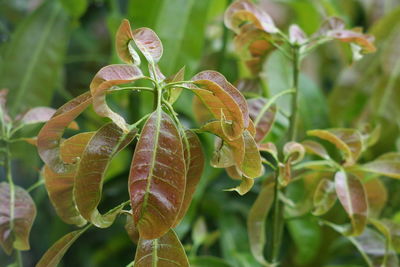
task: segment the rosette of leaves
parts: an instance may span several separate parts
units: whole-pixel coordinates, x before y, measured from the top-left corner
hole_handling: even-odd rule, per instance
[[[295,24],[290,26],[287,35],[278,29],[270,15],[261,8],[249,0],[237,0],[230,5],[226,10],[224,20],[226,26],[235,33],[234,43],[235,49],[239,57],[245,64],[248,68],[250,72],[250,76],[258,76],[261,70],[266,57],[275,49],[279,50],[289,58],[293,59],[293,48],[298,49],[300,53],[300,60],[318,46],[333,40],[337,40],[350,44],[353,53],[353,57],[356,61],[361,58],[362,54],[371,53],[376,50],[373,44],[374,39],[371,35],[362,34],[362,28],[346,29],[344,23],[340,18],[332,17],[327,19],[322,24],[318,31],[311,36],[307,36],[299,26]]]
[[[82,233],[92,226],[100,228],[110,227],[118,215],[123,214],[127,216],[126,229],[132,240],[137,242],[136,258],[132,266],[163,266],[167,263],[174,263],[183,266],[188,266],[188,261],[183,248],[173,229],[184,217],[201,176],[204,165],[204,157],[200,140],[194,131],[183,127],[173,106],[183,90],[191,91],[206,109],[212,119],[195,132],[211,132],[229,144],[235,159],[235,163],[246,178],[252,179],[261,175],[261,159],[254,137],[256,133],[249,116],[248,106],[242,94],[219,73],[212,71],[203,71],[189,80],[184,81],[184,68],[168,78],[163,74],[158,65],[163,53],[163,46],[155,32],[148,28],[140,28],[132,30],[128,20],[123,20],[116,34],[116,52],[124,63],[107,66],[98,71],[91,82],[89,91],[71,100],[58,109],[41,130],[38,137],[38,151],[45,164],[45,184],[50,198],[57,213],[64,222],[75,225],[82,228],[64,236],[47,251],[36,266],[56,266],[67,250]],[[99,213],[98,206],[101,199],[104,177],[108,166],[118,152],[133,143],[137,137],[128,180],[129,195],[130,199],[104,214]],[[132,91],[145,91],[153,94],[153,111],[132,124],[127,123],[124,117],[112,110],[107,104],[106,95],[123,90]],[[65,128],[90,105],[99,116],[112,120],[95,132],[80,133],[67,139],[62,139]],[[149,84],[149,86],[137,86],[138,81]],[[146,61],[147,68],[143,68],[142,61]]]

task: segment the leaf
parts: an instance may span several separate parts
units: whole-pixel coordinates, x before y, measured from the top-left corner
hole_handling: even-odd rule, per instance
[[[231,267],[231,265],[230,265],[222,259],[210,256],[202,256],[200,257],[192,257],[189,259],[191,267]]]
[[[131,142],[138,131],[134,130],[126,134],[114,123],[108,123],[96,132],[87,144],[80,158],[79,164],[77,167],[75,178],[74,197],[76,204],[81,216],[96,226],[102,228],[108,227],[114,222],[115,218],[119,211],[118,209],[113,213],[109,213],[107,216],[101,215],[97,209],[101,199],[103,182],[107,168],[115,154]]]
[[[302,29],[296,24],[292,24],[289,28],[289,39],[292,44],[296,44],[300,45],[304,44],[307,40],[308,39],[306,35]]]
[[[134,221],[142,239],[152,239],[160,237],[168,231],[174,223],[179,213],[185,193],[185,164],[181,138],[177,129],[170,117],[159,108],[153,112],[145,124],[136,147],[131,167],[129,179],[129,189]]]
[[[364,183],[364,186],[368,204],[369,212],[369,216],[373,218],[379,218],[380,215],[387,202],[388,198],[388,193],[386,188],[382,181],[378,178],[373,179],[369,180],[368,181]]]
[[[214,118],[212,113],[209,110],[203,103],[200,99],[200,98],[195,95],[193,97],[192,103],[192,107],[193,113],[195,120],[199,125],[203,125],[204,124],[208,121],[212,120]]]
[[[6,45],[0,71],[0,82],[1,86],[10,89],[8,109],[13,116],[14,115],[28,108],[41,105],[45,106],[49,104],[63,68],[63,60],[69,37],[69,22],[66,14],[57,1],[46,1],[43,5],[21,22],[18,26],[10,42]]]
[[[61,0],[61,3],[65,9],[69,12],[70,15],[78,19],[79,18],[85,13],[88,7],[88,1],[86,0]]]
[[[348,166],[354,165],[361,154],[363,146],[362,141],[362,137],[358,130],[352,129],[348,129],[334,128],[336,129],[318,130],[311,130],[306,133],[310,136],[315,136],[319,138],[323,139],[335,145],[339,150],[343,152],[345,161],[343,165]]]
[[[192,239],[195,246],[197,245],[198,246],[202,244],[207,236],[207,226],[205,221],[203,217],[199,217],[195,222],[193,227],[192,234]]]
[[[80,214],[77,208],[73,193],[76,173],[76,167],[67,172],[61,173],[56,173],[52,171],[50,167],[46,165],[44,168],[44,175],[45,185],[51,202],[57,214],[65,223],[74,224],[78,226],[82,226],[86,224],[86,220]],[[80,158],[90,140],[94,134],[92,131],[87,133],[80,133],[62,142],[60,149],[61,159],[67,164],[74,164],[77,158]]]
[[[265,31],[269,33],[276,33],[279,31],[275,26],[273,21],[271,17],[260,8],[255,5],[251,2],[247,0],[240,0],[236,1],[229,6],[225,12],[224,17],[225,26],[232,30],[236,33],[240,33],[242,26],[246,23],[251,23],[257,28]]]
[[[357,177],[351,174],[347,174],[342,171],[340,171],[335,174],[335,185],[336,191],[338,198],[351,220],[352,227],[351,231],[349,231],[348,235],[360,235],[364,230],[366,223],[368,208],[366,193],[362,184]]]
[[[337,199],[337,197],[335,189],[335,185],[331,180],[324,178],[322,179],[321,179],[314,193],[313,200],[314,209],[312,213],[316,216],[320,216],[324,214],[330,210],[332,208],[335,203]]]
[[[198,137],[194,132],[190,130],[186,130],[185,133],[189,146],[187,147],[186,143],[183,139],[182,142],[184,149],[184,157],[186,161],[186,183],[184,197],[176,220],[174,224],[176,227],[185,215],[190,205],[197,186],[201,178],[203,171],[205,163],[205,158],[204,153],[201,146],[201,143]]]
[[[81,95],[71,100],[59,108],[53,116],[42,128],[39,133],[37,142],[38,146],[38,151],[41,158],[52,171],[56,173],[65,173],[71,171],[73,167],[73,165],[63,162],[60,155],[60,146],[62,135],[66,127],[90,105],[92,101],[92,98],[89,92]]]
[[[240,196],[244,195],[250,191],[254,184],[254,179],[248,178],[244,176],[242,176],[242,180],[240,184],[233,188],[223,190],[226,191],[236,191]]]
[[[29,237],[32,226],[36,216],[36,207],[30,195],[22,188],[18,186],[14,186],[14,199],[10,194],[11,190],[9,184],[2,182],[0,186],[0,244],[6,253],[10,255],[14,247],[17,250],[30,250]],[[15,204],[11,204],[13,200]]]
[[[225,127],[223,129],[226,136],[231,140],[238,138],[243,132],[245,125],[244,117],[239,105],[232,96],[216,83],[212,81],[208,80],[196,80],[196,85],[201,88],[191,88],[192,92],[198,96],[213,115],[217,119],[221,121],[223,120],[228,122]],[[227,125],[229,123],[231,125]]]
[[[324,159],[329,160],[330,158],[329,154],[323,146],[317,142],[310,140],[306,140],[302,142],[301,142],[307,153],[313,154],[318,156]]]
[[[268,264],[263,255],[263,253],[266,241],[265,238],[265,225],[266,219],[271,208],[274,198],[274,189],[275,183],[273,179],[267,179],[263,184],[261,190],[256,199],[249,212],[247,219],[247,226],[250,243],[251,252],[255,258],[259,263],[264,265],[268,265]]]
[[[395,160],[382,158],[379,158],[371,162],[361,165],[361,170],[365,171],[378,174],[383,175],[394,178],[400,178],[400,162],[399,160]]]
[[[126,216],[126,222],[124,227],[129,237],[133,243],[137,245],[140,237],[139,238],[139,233],[136,228],[134,223],[133,218],[131,215],[127,215],[129,216]]]
[[[283,150],[284,157],[284,161],[290,164],[295,164],[303,160],[305,153],[305,148],[299,143],[291,141],[285,144]]]
[[[117,31],[115,39],[115,45],[117,53],[121,60],[125,62],[126,63],[131,64],[140,65],[140,58],[136,51],[134,49],[129,43],[133,38],[133,34],[130,25],[129,21],[125,18],[121,23]]]
[[[74,242],[88,229],[90,225],[86,227],[85,228],[68,233],[51,246],[36,265],[36,267],[56,267],[59,263],[64,255]]]
[[[275,120],[277,110],[276,105],[272,105],[266,110],[263,109],[267,103],[267,99],[263,98],[254,98],[248,100],[249,112],[250,117],[254,122],[256,130],[255,140],[258,143],[262,142],[263,140],[271,130]]]
[[[23,124],[32,124],[45,122],[49,120],[54,114],[56,111],[55,109],[46,107],[36,107],[27,111],[20,119]]]
[[[135,259],[134,267],[162,266],[185,266],[189,267],[189,263],[183,247],[181,243],[173,230],[169,230],[169,231],[159,238],[158,239],[148,240],[144,239],[140,237],[136,252]]]
[[[229,166],[231,167],[226,167],[225,169],[229,177],[236,180],[241,180],[243,176],[241,172],[240,171],[236,166]]]
[[[126,132],[128,132],[127,126],[124,118],[118,114],[112,111],[108,106],[106,102],[106,91],[115,85],[127,83],[140,79],[144,77],[141,71],[137,66],[133,65],[118,64],[114,64],[101,68],[97,73],[93,79],[90,85],[90,90],[93,97],[93,106],[96,113],[103,117],[107,117],[109,118],[122,129]]]
[[[157,35],[154,31],[148,28],[143,27],[137,29],[132,32],[133,40],[139,49],[147,60],[152,66],[158,62],[162,56],[163,52],[163,47],[161,41]]]
[[[168,102],[171,104],[173,104],[179,97],[183,89],[178,87],[172,87],[169,89],[169,93]],[[182,67],[177,73],[170,77],[166,79],[167,84],[168,83],[179,82],[184,80],[185,68],[186,67]]]

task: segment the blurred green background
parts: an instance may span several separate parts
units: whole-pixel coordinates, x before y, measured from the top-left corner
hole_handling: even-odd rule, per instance
[[[244,77],[245,73],[234,52],[232,42],[233,34],[223,26],[223,13],[230,0],[0,0],[0,88],[10,89],[8,107],[13,115],[35,106],[49,106],[57,108],[68,100],[86,91],[93,76],[104,65],[120,62],[114,50],[114,35],[122,19],[128,17],[133,28],[146,26],[156,30],[164,45],[164,55],[160,63],[161,70],[168,76],[186,66],[185,78],[189,79],[200,70],[213,69],[223,73],[232,83]],[[280,28],[286,30],[291,23],[297,23],[308,34],[315,32],[326,16],[340,16],[350,27],[360,26],[375,35],[378,52],[355,63],[351,63],[351,53],[345,46],[335,43],[320,48],[304,61],[300,83],[301,97],[301,135],[308,129],[336,126],[355,127],[373,121],[383,125],[382,140],[368,152],[366,160],[371,159],[382,152],[400,150],[399,128],[400,120],[400,0],[259,0],[260,4],[274,19]],[[224,171],[207,166],[188,214],[177,230],[194,266],[221,266],[248,267],[259,266],[250,254],[246,230],[246,215],[260,188],[259,183],[246,195],[241,197],[235,193],[221,190],[235,186],[236,181],[230,180]],[[283,266],[365,266],[360,255],[351,243],[328,228],[320,226],[312,215],[305,215],[289,221],[284,233]],[[113,226],[105,230],[93,229],[84,234],[71,248],[64,258],[62,266],[125,266],[133,260],[135,249],[124,230],[124,219],[122,215]],[[50,245],[74,228],[63,223],[56,215],[43,186],[31,192],[38,209],[38,214],[31,233],[31,251],[23,252],[24,266],[33,266]],[[120,154],[108,171],[101,210],[105,211],[128,198],[127,183],[132,148]],[[15,183],[27,188],[38,180],[41,163],[33,146],[16,143],[12,148],[13,158],[13,174]],[[150,94],[118,93],[110,97],[110,105],[131,123],[152,110]],[[262,75],[272,94],[290,88],[290,69],[280,53],[273,53],[265,63]],[[383,214],[388,217],[396,216],[400,202],[400,183],[386,181],[390,194],[390,200]],[[191,110],[191,95],[183,94],[175,106],[187,127],[196,127]],[[83,132],[97,129],[105,122],[90,109],[77,120]],[[279,143],[286,129],[285,121],[278,119],[269,140]],[[214,140],[204,133],[201,137],[208,159],[212,153]],[[342,210],[337,207],[326,216],[331,220],[344,222],[346,217]],[[288,190],[293,199],[305,198],[303,188],[298,185]],[[14,260],[0,251],[0,266],[6,266]],[[41,127],[35,126],[19,134],[33,137]],[[211,255],[222,259],[202,262]],[[288,104],[284,98],[279,104],[284,110]],[[5,180],[4,173],[0,172],[0,180]]]

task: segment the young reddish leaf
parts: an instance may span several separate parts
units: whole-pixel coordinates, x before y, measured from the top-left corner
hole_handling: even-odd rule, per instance
[[[313,201],[314,209],[312,213],[316,216],[319,216],[324,214],[330,210],[332,208],[336,201],[337,197],[335,190],[335,185],[331,180],[324,178],[319,182],[319,183],[316,189],[313,197]]]
[[[172,87],[170,88],[169,89],[169,93],[168,102],[171,104],[173,104],[179,97],[183,89],[178,87]],[[184,80],[185,68],[186,67],[182,67],[177,73],[170,77],[166,79],[166,83],[168,83],[179,82]]]
[[[267,143],[261,144],[258,145],[258,147],[259,151],[266,152],[270,154],[275,160],[276,161],[278,161],[278,152],[276,147],[274,143],[270,142]]]
[[[67,234],[60,239],[49,248],[36,265],[36,267],[56,267],[59,263],[64,255],[71,246],[88,228],[89,227],[85,227],[85,228],[71,232]]]
[[[160,39],[154,31],[148,28],[138,28],[132,32],[134,41],[137,46],[147,60],[151,65],[158,63],[163,53],[163,46]]]
[[[144,77],[140,69],[136,66],[132,65],[118,64],[114,64],[102,68],[98,72],[93,79],[90,85],[90,90],[93,97],[93,106],[96,113],[103,117],[107,117],[109,118],[122,129],[127,133],[128,131],[124,118],[118,114],[112,111],[108,106],[106,102],[106,93],[112,86],[120,84],[128,83],[140,79]]]
[[[236,33],[240,33],[242,26],[246,23],[251,23],[257,28],[265,31],[269,33],[276,33],[279,31],[275,26],[273,21],[271,17],[260,8],[255,5],[249,0],[238,0],[231,4],[225,12],[224,17],[225,26],[232,30]]]
[[[345,29],[345,22],[341,19],[337,17],[330,17],[324,21],[320,27],[316,34],[318,36],[324,36],[329,32],[333,30],[341,30]]]
[[[195,95],[193,97],[192,104],[193,114],[196,121],[199,125],[202,125],[211,120],[215,117],[213,115],[209,110],[203,103],[200,99],[200,98]]]
[[[159,82],[163,82],[166,78],[164,74],[161,71],[157,63],[156,65],[155,63],[154,67],[154,71],[153,68],[150,63],[148,67],[149,69],[149,71],[151,78]]]
[[[218,137],[216,137],[215,142],[215,149],[212,156],[210,164],[215,168],[226,168],[235,165],[235,162],[233,154],[231,149],[227,143]]]
[[[362,233],[366,225],[368,209],[367,198],[364,187],[358,178],[352,174],[348,174],[342,171],[340,171],[335,174],[335,186],[337,195],[342,205],[351,219],[352,227],[351,231],[347,234],[354,235],[358,235]]]
[[[256,132],[255,139],[258,144],[265,138],[272,128],[273,124],[275,120],[277,110],[276,105],[272,105],[263,113],[263,108],[267,103],[267,99],[261,98],[254,98],[249,100],[248,99],[249,113],[250,117],[252,121],[254,121]]]
[[[243,133],[245,123],[243,115],[239,105],[231,95],[220,86],[216,83],[210,80],[196,80],[196,85],[204,89],[193,88],[191,89],[202,101],[207,107],[214,116],[216,118],[221,121],[227,121],[231,122],[231,130],[228,132],[228,128],[224,129],[225,134],[231,141],[237,138]]]
[[[242,176],[241,183],[237,186],[233,188],[223,190],[226,191],[235,191],[240,195],[244,195],[250,191],[254,184],[254,179],[248,178],[244,176]]]
[[[73,194],[76,172],[76,167],[68,172],[58,173],[53,172],[47,165],[44,168],[44,175],[45,185],[51,202],[54,207],[57,214],[65,223],[72,224],[79,226],[82,226],[87,222],[80,214],[76,206],[76,203]],[[63,142],[60,147],[61,159],[67,164],[74,164],[77,158],[80,158],[88,143],[94,134],[92,131],[87,133],[80,133],[64,141]]]
[[[221,73],[214,71],[202,71],[194,76],[192,79],[193,81],[204,80],[208,80],[213,82],[217,84],[232,97],[239,107],[242,114],[244,126],[244,128],[247,128],[249,123],[249,113],[247,103],[244,97],[240,92],[238,89],[237,89],[229,82],[226,79]]]
[[[336,146],[339,150],[343,152],[345,161],[343,165],[348,166],[354,165],[361,154],[363,146],[362,141],[362,137],[359,131],[352,129],[344,129],[336,128],[338,129],[316,130],[312,130],[307,132],[308,135],[317,137],[328,141]]]
[[[129,237],[133,243],[137,245],[140,237],[139,238],[139,233],[134,223],[133,218],[131,215],[127,215],[129,216],[126,216],[126,222],[124,227]]]
[[[199,182],[202,175],[205,163],[205,159],[200,140],[196,134],[190,130],[186,130],[185,133],[189,146],[189,148],[187,147],[186,142],[182,139],[182,143],[184,147],[184,155],[186,162],[186,184],[183,202],[176,220],[174,226],[178,225],[188,210],[197,186]]]
[[[322,158],[327,160],[331,158],[330,157],[328,153],[324,147],[319,143],[311,140],[306,140],[302,142],[301,142],[307,153],[313,154],[318,156]]]
[[[115,45],[118,56],[126,63],[131,64],[140,65],[140,57],[130,44],[129,44],[132,39],[133,41],[133,36],[129,21],[125,18],[121,23],[118,30],[117,31],[115,41]]]
[[[62,135],[66,127],[81,113],[91,104],[92,100],[90,93],[85,93],[68,102],[58,109],[51,119],[44,125],[38,135],[37,143],[38,147],[38,151],[41,158],[51,170],[57,173],[65,173],[70,171],[73,169],[73,165],[63,162],[60,155],[60,143]]]
[[[158,239],[147,240],[142,237],[139,240],[136,252],[135,259],[134,267],[162,266],[174,266],[189,267],[189,263],[184,249],[180,241],[173,230],[170,230]]]
[[[364,184],[369,210],[369,216],[373,218],[379,218],[379,216],[381,212],[385,206],[387,202],[388,196],[387,190],[385,186],[382,181],[378,178],[377,178],[366,181]]]
[[[247,226],[250,244],[251,251],[256,260],[261,264],[265,266],[269,266],[263,255],[264,255],[265,237],[265,226],[266,220],[274,199],[274,183],[273,179],[267,179],[263,184],[261,190],[256,199],[249,212],[247,219]]]
[[[21,187],[15,186],[14,197],[14,204],[11,208],[11,201],[10,188],[9,184],[2,182],[0,185],[0,244],[7,254],[11,254],[13,248],[20,250],[30,250],[29,239],[30,231],[36,215],[36,207],[30,195]]]
[[[304,44],[307,40],[308,39],[305,33],[304,32],[298,25],[294,24],[289,27],[289,39],[292,44],[296,44],[300,45]]]
[[[177,129],[170,117],[159,108],[151,115],[145,124],[136,147],[131,167],[129,181],[129,189],[134,221],[142,239],[150,239],[159,238],[169,230],[174,223],[181,207],[185,191],[185,165],[181,138]]]
[[[55,109],[47,107],[37,107],[29,110],[24,114],[21,116],[20,121],[24,124],[32,124],[45,122],[49,120],[54,114],[56,111]]]
[[[101,199],[103,182],[106,170],[109,164],[116,153],[130,143],[136,134],[136,130],[132,131],[126,135],[115,123],[108,123],[97,131],[90,140],[82,154],[79,164],[76,171],[75,179],[74,196],[77,207],[82,217],[89,221],[96,226],[102,228],[108,227],[113,223],[118,212],[110,213],[106,216],[101,215],[97,208]]]
[[[383,158],[382,157],[370,162],[365,164],[361,166],[361,169],[365,171],[378,174],[383,175],[394,178],[400,178],[400,161],[396,159],[395,160]]]
[[[285,144],[283,150],[284,157],[284,161],[290,164],[295,164],[303,160],[305,153],[305,148],[299,143],[291,141]]]

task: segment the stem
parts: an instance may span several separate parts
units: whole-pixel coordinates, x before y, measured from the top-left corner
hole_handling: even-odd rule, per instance
[[[295,45],[295,46],[292,47],[293,51],[293,59],[292,63],[293,71],[293,90],[295,91],[292,99],[291,108],[290,124],[289,129],[289,136],[288,136],[290,141],[295,141],[297,136],[297,132],[298,108],[298,101],[299,95],[298,91],[299,73],[299,47]]]
[[[20,250],[16,250],[16,260],[17,266],[22,267],[23,267],[23,265],[22,254]]]
[[[272,240],[271,259],[272,263],[275,264],[278,262],[282,236],[283,224],[283,206],[281,202],[279,200],[279,173],[277,170],[275,173],[274,200],[273,201],[274,205],[274,209],[272,226],[273,232]]]

